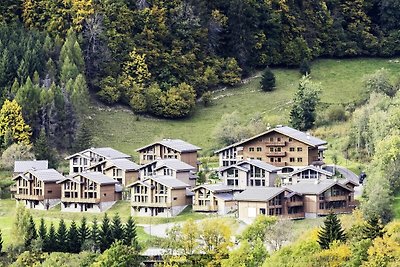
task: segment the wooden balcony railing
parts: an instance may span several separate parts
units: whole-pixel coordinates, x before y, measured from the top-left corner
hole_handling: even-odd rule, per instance
[[[266,146],[269,147],[273,147],[271,146],[276,147],[283,147],[287,144],[286,143],[285,141],[279,141],[281,142],[275,141],[277,142],[266,142]]]
[[[134,207],[153,207],[168,208],[172,207],[172,203],[171,202],[165,203],[146,202],[138,202],[132,201],[131,204]]]
[[[303,212],[298,212],[300,213],[288,214],[282,215],[282,218],[289,219],[301,219],[305,218],[305,213]]]
[[[290,202],[291,201],[287,202],[287,206],[290,207],[299,206],[303,206],[304,204],[304,202],[302,201],[294,201]]]
[[[326,196],[325,199],[327,201],[346,201],[347,199],[347,195],[340,195],[338,196]]]
[[[268,152],[267,151],[266,156],[271,157],[284,157],[286,156],[286,152],[284,151],[280,152]]]
[[[96,204],[101,202],[101,199],[99,198],[76,198],[62,197],[61,200],[62,202],[79,203],[91,203]]]
[[[344,207],[346,208],[342,208],[332,209],[334,213],[338,213],[336,214],[343,213],[351,213],[353,210],[353,208],[349,207]],[[318,215],[327,215],[329,214],[331,209],[319,209],[317,212]]]
[[[30,200],[36,200],[40,201],[44,200],[44,196],[40,195],[36,195],[20,194],[15,194],[15,199]]]

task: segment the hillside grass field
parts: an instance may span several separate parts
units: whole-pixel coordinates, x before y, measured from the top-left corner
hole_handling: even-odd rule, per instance
[[[263,92],[260,88],[260,73],[246,80],[243,85],[233,88],[227,88],[213,93],[213,105],[206,107],[198,106],[190,118],[179,120],[167,120],[144,116],[136,116],[126,107],[112,108],[101,105],[93,105],[91,109],[90,122],[94,138],[94,144],[98,146],[110,146],[137,157],[136,149],[159,139],[164,138],[180,138],[203,148],[201,155],[211,155],[212,151],[220,147],[213,138],[214,129],[224,114],[238,111],[240,117],[244,122],[257,113],[261,113],[267,122],[271,122],[271,125],[280,124],[288,124],[289,113],[294,94],[298,86],[298,82],[301,77],[297,69],[288,69],[276,68],[272,70],[276,76],[276,90],[269,92]],[[370,74],[381,68],[387,69],[393,77],[400,72],[400,64],[397,60],[391,59],[362,58],[360,59],[323,59],[312,62],[311,75],[313,81],[321,83],[323,90],[321,96],[321,102],[325,104],[347,104],[359,100],[363,91],[363,79],[365,75]]]

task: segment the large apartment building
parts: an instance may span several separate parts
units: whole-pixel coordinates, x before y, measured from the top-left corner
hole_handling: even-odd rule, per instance
[[[23,173],[19,174],[12,179],[15,181],[15,199],[19,201],[24,203],[26,207],[30,208],[41,209],[48,209],[52,207],[60,202],[61,194],[61,187],[57,182],[62,180],[65,177],[54,169],[46,169],[44,170],[29,170]]]
[[[99,172],[83,172],[66,178],[58,182],[61,186],[61,211],[75,211],[80,212],[84,211],[97,212],[101,212],[106,210],[112,206],[116,201],[121,199],[122,187],[117,184],[117,181]]]
[[[198,152],[201,148],[179,139],[163,139],[163,140],[147,145],[141,148],[137,149],[140,155],[140,164],[143,165],[150,163],[157,159],[177,159],[186,163],[198,169],[198,162],[197,160]]]
[[[219,162],[220,166],[228,166],[233,165],[243,160],[250,159],[255,159],[266,162],[277,167],[318,165],[322,163],[323,159],[323,152],[326,148],[327,142],[308,134],[286,126],[283,126],[274,128],[245,140],[233,144],[216,151],[219,157]],[[289,172],[294,169],[288,169]]]
[[[128,155],[109,147],[105,147],[103,148],[90,148],[80,152],[76,153],[65,158],[67,160],[69,160],[70,169],[69,173],[70,175],[83,172],[88,170],[88,168],[101,162],[108,159],[129,159],[132,157]]]

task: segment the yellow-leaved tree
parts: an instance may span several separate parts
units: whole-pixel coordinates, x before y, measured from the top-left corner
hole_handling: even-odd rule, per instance
[[[6,99],[0,111],[0,136],[6,143],[6,139],[11,139],[7,142],[14,143],[19,143],[30,144],[31,131],[31,127],[25,123],[24,119],[22,115],[22,109],[20,105],[14,100],[10,101]]]

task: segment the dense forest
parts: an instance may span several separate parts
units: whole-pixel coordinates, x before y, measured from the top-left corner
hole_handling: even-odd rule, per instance
[[[297,66],[303,62],[319,57],[395,56],[400,50],[397,40],[400,34],[400,13],[396,12],[400,4],[394,0],[356,0],[290,1],[280,0],[260,1],[248,0],[210,1],[108,0],[57,0],[53,1],[37,0],[8,0],[2,2],[0,7],[4,33],[18,29],[12,36],[11,44],[6,42],[1,44],[1,50],[8,49],[8,53],[2,52],[3,61],[11,58],[8,71],[1,78],[3,92],[10,91],[14,77],[22,85],[30,75],[32,81],[35,70],[44,81],[47,76],[54,75],[61,88],[65,87],[66,81],[60,74],[65,55],[61,58],[58,52],[70,30],[77,33],[77,41],[83,53],[73,60],[79,72],[84,72],[90,89],[103,101],[109,104],[120,103],[129,104],[136,113],[149,113],[160,117],[176,118],[188,116],[194,108],[196,98],[200,98],[205,92],[222,85],[233,86],[255,69],[272,65]],[[24,42],[16,53],[13,43],[19,44],[16,39],[29,38],[24,36],[30,36],[31,41]],[[49,74],[49,67],[58,69],[55,74]],[[51,58],[53,62],[44,62]]]

